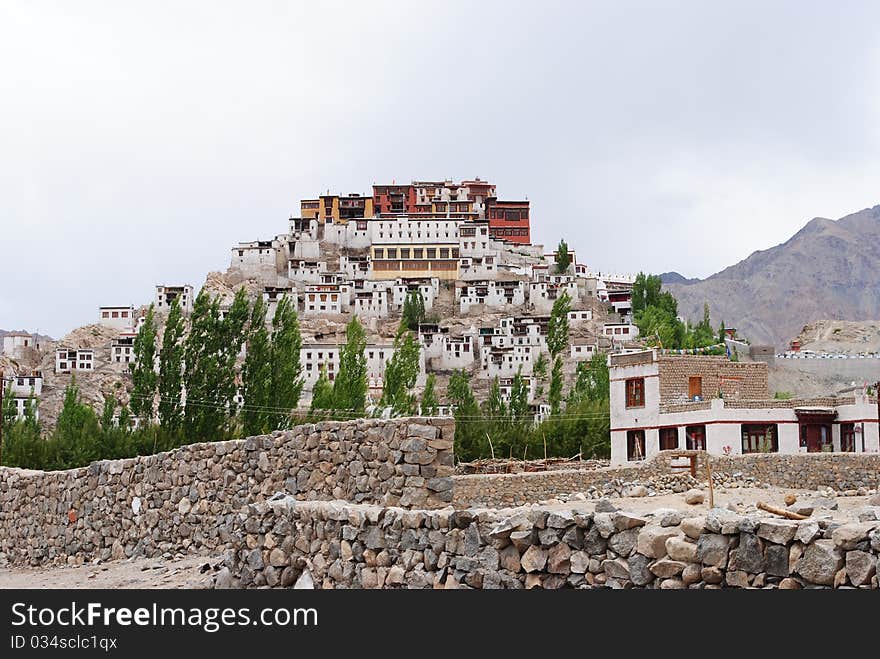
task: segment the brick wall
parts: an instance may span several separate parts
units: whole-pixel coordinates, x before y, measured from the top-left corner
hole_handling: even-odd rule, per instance
[[[720,356],[662,356],[658,358],[660,386],[660,404],[684,403],[689,400],[689,378],[698,376],[702,378],[702,397],[706,399],[718,397],[719,389],[725,399],[765,399],[769,397],[767,366],[764,362],[731,362]]]

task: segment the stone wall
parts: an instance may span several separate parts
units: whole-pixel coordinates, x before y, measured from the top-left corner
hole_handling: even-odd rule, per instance
[[[712,456],[712,471],[753,477],[759,482],[781,487],[801,489],[817,489],[821,487],[829,487],[841,491],[862,488],[877,488],[880,483],[880,454],[847,453],[777,454],[760,453],[729,457]],[[706,473],[700,460],[698,475]]]
[[[682,473],[679,469],[672,470],[670,452],[662,452],[638,465],[584,470],[561,470],[512,474],[462,475],[454,476],[454,504],[457,508],[513,506],[539,502],[559,495],[585,491],[592,487],[600,487],[616,479],[631,482],[671,473]],[[837,490],[857,489],[861,487],[876,488],[880,482],[880,454],[826,453],[808,454],[753,454],[726,457],[712,456],[713,472],[754,478],[759,483],[799,489],[816,489],[827,486]],[[698,478],[705,479],[705,465],[701,456],[698,460]]]
[[[722,390],[724,399],[765,399],[769,397],[767,364],[762,362],[732,362],[721,356],[662,356],[658,358],[661,403],[670,404],[689,401],[689,377],[702,377],[702,399],[718,398],[718,392]]]
[[[318,500],[340,499],[353,502],[436,509],[452,502],[454,424],[450,419],[410,419],[327,422],[301,426],[285,432],[239,440],[189,445],[166,453],[123,460],[97,462],[83,468],[58,472],[39,472],[0,467],[0,557],[14,564],[81,563],[88,560],[145,556],[196,549],[214,550],[228,544],[230,521],[242,506],[285,492],[299,499]]]
[[[519,506],[552,498],[558,495],[585,491],[592,487],[599,487],[614,480],[635,481],[663,474],[670,473],[669,460],[655,458],[636,466],[612,467],[579,470],[574,469],[504,474],[471,474],[454,476],[454,494],[453,503],[456,508]]]
[[[661,589],[774,588],[790,589],[844,587],[877,588],[877,570],[880,551],[880,520],[840,525],[825,520],[796,522],[774,518],[741,516],[717,507],[705,515],[683,518],[681,513],[666,510],[643,516],[616,510],[605,501],[604,513],[538,507],[488,511],[412,510],[335,502],[300,502],[290,499],[254,504],[233,520],[234,545],[227,558],[227,569],[217,583],[227,587],[291,587],[301,578],[312,581],[317,588],[657,588]]]

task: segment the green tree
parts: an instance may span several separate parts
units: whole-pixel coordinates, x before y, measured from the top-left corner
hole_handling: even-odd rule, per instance
[[[334,406],[333,386],[328,378],[325,364],[320,364],[320,370],[319,377],[313,388],[311,407],[311,411],[322,410],[332,410]]]
[[[492,382],[487,400],[483,404],[483,412],[490,422],[497,422],[507,415],[507,409],[501,395],[499,378],[495,377]]]
[[[544,387],[543,383],[547,375],[548,361],[545,352],[540,352],[533,365],[533,376],[536,382],[535,395],[536,399],[542,399],[544,392]]]
[[[17,409],[11,382],[6,386],[3,398],[2,417],[3,431],[7,432],[17,420]],[[0,381],[0,387],[4,383]]]
[[[237,292],[229,309],[216,326],[218,338],[213,347],[216,351],[217,375],[217,432],[225,425],[227,429],[231,429],[229,425],[237,412],[235,399],[238,392],[237,379],[237,362],[246,338],[246,329],[250,314],[250,310],[246,291],[242,286]],[[215,298],[212,306],[216,308],[219,319],[219,299]]]
[[[459,460],[466,461],[476,459],[482,455],[481,445],[485,445],[480,410],[469,384],[469,377],[464,371],[456,370],[450,378],[447,392],[449,400],[454,408],[454,416],[456,421],[455,444],[455,454]]]
[[[154,399],[156,394],[158,378],[156,371],[156,342],[157,330],[154,315],[154,309],[152,303],[147,312],[143,323],[139,329],[133,345],[134,361],[129,364],[133,386],[131,394],[131,407],[132,413],[146,424],[152,422],[154,411]]]
[[[529,391],[520,368],[512,380],[509,408],[510,414],[514,421],[519,422],[523,421],[527,418],[529,409]]]
[[[558,416],[561,412],[561,406],[563,395],[564,378],[563,373],[563,365],[561,357],[557,356],[554,361],[551,377],[549,391],[549,401],[551,408],[551,415]]]
[[[425,308],[423,296],[420,291],[414,290],[409,293],[405,299],[403,308],[401,321],[403,325],[412,331],[417,332],[419,324],[425,321]]]
[[[274,422],[271,427],[277,429],[288,427],[299,404],[304,384],[301,374],[301,356],[302,340],[299,322],[295,307],[290,298],[285,295],[278,302],[273,320],[273,328],[271,346],[271,389],[270,404],[279,413],[274,415]],[[280,412],[290,410],[291,414],[281,414]]]
[[[343,410],[354,415],[362,414],[365,408],[368,387],[366,357],[364,353],[366,346],[366,333],[356,316],[348,324],[346,330],[346,342],[340,351],[339,370],[334,381],[333,388],[334,409]]]
[[[190,331],[184,342],[184,387],[186,394],[183,425],[184,434],[187,442],[192,442],[219,439],[220,431],[226,419],[226,392],[222,384],[221,343],[223,335],[218,302],[210,298],[204,288],[195,299],[191,316]]]
[[[47,463],[46,467],[51,470],[64,469],[81,466],[101,457],[98,444],[94,439],[99,436],[100,430],[97,416],[90,406],[82,402],[79,389],[74,375],[65,389],[62,407],[48,449]]]
[[[571,298],[566,290],[554,302],[548,324],[547,343],[551,356],[555,358],[567,349],[569,340],[569,324],[568,315],[571,310]]]
[[[726,339],[726,331],[727,333],[726,325],[723,319],[718,330],[718,343],[724,343]]]
[[[427,377],[425,386],[420,403],[420,414],[424,416],[434,416],[438,413],[439,403],[435,391],[435,373],[430,373]]]
[[[165,432],[171,435],[175,434],[180,430],[183,418],[182,395],[182,378],[184,349],[183,340],[185,325],[178,298],[172,301],[165,325],[159,359],[160,364],[158,388],[159,392],[159,405],[158,412],[160,425]]]
[[[380,403],[382,407],[391,407],[393,415],[400,416],[412,415],[415,411],[416,405],[416,397],[413,391],[419,372],[420,347],[413,333],[407,329],[402,322],[394,343],[394,353],[386,365],[384,376],[383,393]]]
[[[556,272],[559,274],[563,274],[567,272],[571,263],[571,258],[566,241],[564,240],[560,240],[556,253]]]
[[[246,357],[242,369],[242,392],[244,404],[241,414],[242,430],[247,437],[261,434],[268,429],[270,421],[267,417],[267,410],[271,402],[272,373],[273,369],[270,339],[266,324],[266,308],[262,296],[258,296],[252,307],[248,332]]]
[[[588,362],[582,362],[578,364],[574,383],[569,394],[569,400],[574,402],[585,401],[600,401],[609,399],[610,386],[609,375],[606,355],[596,352]]]

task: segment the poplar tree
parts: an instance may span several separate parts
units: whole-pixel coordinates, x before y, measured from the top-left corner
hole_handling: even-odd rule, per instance
[[[261,295],[256,300],[251,311],[247,342],[247,352],[242,371],[242,391],[244,402],[241,418],[244,434],[248,436],[258,435],[264,432],[268,424],[265,408],[270,404],[272,379],[271,348],[269,334],[266,325],[266,307]]]
[[[413,333],[407,329],[402,322],[394,343],[394,353],[385,368],[383,387],[383,393],[380,403],[383,407],[391,407],[393,415],[402,416],[414,414],[416,405],[416,397],[413,392],[419,372],[419,365],[420,347]]]
[[[507,415],[507,409],[501,395],[499,378],[497,376],[493,379],[488,396],[484,404],[484,412],[491,422],[499,422],[501,418]]]
[[[220,344],[222,340],[221,323],[219,316],[219,303],[210,299],[204,288],[196,298],[193,308],[190,331],[184,343],[184,387],[186,395],[183,425],[185,440],[189,443],[201,440],[216,439],[226,415],[224,407],[225,395],[221,383]]]
[[[134,361],[129,364],[133,385],[131,396],[131,410],[135,417],[141,418],[144,423],[148,424],[152,422],[154,413],[154,400],[157,388],[158,378],[156,371],[156,342],[157,330],[154,315],[154,309],[152,303],[146,314],[144,322],[139,329],[133,345]]]
[[[366,333],[358,318],[354,317],[346,327],[346,342],[340,351],[339,370],[333,383],[333,405],[335,410],[342,410],[355,414],[362,413],[365,408],[368,386],[366,357],[364,353],[366,346]]]
[[[325,364],[320,364],[320,370],[319,377],[313,388],[311,406],[311,411],[322,410],[332,410],[334,405],[333,394],[333,386],[328,378]]]
[[[228,311],[218,325],[217,358],[218,375],[216,384],[218,397],[219,428],[225,425],[229,428],[230,422],[237,413],[235,400],[238,389],[236,380],[237,368],[237,361],[245,341],[245,330],[249,317],[249,305],[246,291],[242,286],[237,292]],[[216,308],[219,319],[219,299],[215,299],[213,304]]]
[[[568,347],[569,335],[569,324],[568,315],[571,310],[571,298],[566,290],[555,301],[551,312],[551,316],[548,324],[547,345],[552,357],[556,357]]]
[[[433,416],[437,414],[439,406],[435,391],[435,382],[436,378],[434,373],[430,373],[427,378],[425,386],[420,403],[420,414],[424,416]]]
[[[563,365],[561,357],[557,356],[554,361],[549,388],[549,401],[551,408],[551,414],[555,416],[559,415],[561,411],[561,404],[563,396],[564,377],[563,374]]]
[[[566,273],[571,263],[571,258],[566,241],[564,239],[559,242],[556,254],[556,270],[558,274],[562,274]]]
[[[481,456],[481,445],[485,444],[482,434],[483,427],[480,410],[470,386],[468,376],[464,371],[456,370],[450,378],[448,389],[448,397],[454,408],[454,416],[456,421],[455,444],[455,454],[458,459],[464,461],[472,460]]]
[[[420,291],[415,290],[409,293],[405,299],[401,319],[402,324],[412,331],[417,332],[419,323],[424,322],[426,310],[423,297]]]
[[[304,383],[301,374],[301,358],[302,338],[296,309],[289,297],[283,295],[277,305],[275,314],[272,321],[273,329],[271,340],[271,381],[268,400],[270,405],[275,408],[270,419],[270,428],[279,429],[290,425],[291,415],[298,407]]]
[[[525,420],[528,414],[529,399],[529,391],[521,372],[521,367],[514,377],[511,384],[511,391],[509,408],[510,414],[514,421],[519,422]]]
[[[159,394],[159,405],[158,410],[159,422],[163,430],[170,434],[174,434],[181,428],[183,416],[182,411],[182,377],[184,348],[183,341],[185,325],[178,298],[175,297],[171,304],[163,335],[162,345],[159,356],[160,367],[158,388]]]

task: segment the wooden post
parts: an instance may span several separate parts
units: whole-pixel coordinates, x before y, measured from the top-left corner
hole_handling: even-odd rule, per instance
[[[706,465],[708,477],[709,503],[710,509],[714,508],[714,494],[712,474],[710,456],[708,452],[706,454]]]

